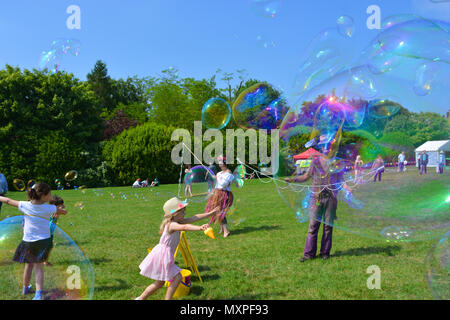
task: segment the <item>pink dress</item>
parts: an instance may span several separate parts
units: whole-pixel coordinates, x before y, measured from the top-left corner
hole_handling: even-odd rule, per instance
[[[141,271],[140,274],[151,279],[162,281],[168,281],[175,277],[182,269],[175,265],[174,254],[180,240],[180,231],[176,231],[170,234],[168,232],[168,226],[167,224],[158,244],[152,250],[141,263],[139,267]]]

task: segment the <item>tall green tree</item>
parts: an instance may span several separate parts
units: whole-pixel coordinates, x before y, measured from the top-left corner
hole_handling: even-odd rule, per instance
[[[108,70],[106,64],[102,60],[98,60],[95,65],[91,72],[87,74],[87,81],[90,85],[96,96],[99,104],[102,110],[108,112],[114,109],[115,105],[112,92],[113,86],[113,82],[108,74]]]
[[[53,143],[60,146],[65,145],[69,148],[78,152],[88,152],[99,142],[102,126],[102,122],[99,117],[100,111],[95,95],[88,84],[77,79],[71,74],[60,72],[51,75],[35,70],[31,71],[7,66],[4,70],[0,70],[0,169],[7,177],[9,181],[19,177],[25,179],[41,177],[49,181],[54,179],[52,171],[37,169],[48,164],[48,153],[44,150],[52,150],[53,156],[61,162],[61,170],[79,163],[77,154],[64,151],[64,155],[57,152],[58,148],[51,148],[46,146],[54,139]]]

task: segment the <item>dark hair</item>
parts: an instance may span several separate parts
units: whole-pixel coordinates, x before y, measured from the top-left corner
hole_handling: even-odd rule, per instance
[[[54,206],[59,206],[64,204],[64,201],[61,197],[53,195],[51,198],[51,201],[50,199],[49,204],[56,205]]]
[[[41,200],[42,196],[44,196],[50,193],[51,189],[49,185],[45,183],[41,182],[39,182],[30,187],[27,191],[27,196],[28,200]]]

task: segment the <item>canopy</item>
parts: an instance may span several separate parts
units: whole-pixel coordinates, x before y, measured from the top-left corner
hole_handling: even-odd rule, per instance
[[[294,160],[306,160],[310,158],[311,156],[316,154],[318,155],[322,155],[322,154],[313,148],[309,148],[309,149],[302,153],[298,154],[294,156],[293,157]]]
[[[417,152],[426,151],[446,151],[450,151],[450,140],[442,140],[438,141],[428,141],[423,144],[414,150]]]

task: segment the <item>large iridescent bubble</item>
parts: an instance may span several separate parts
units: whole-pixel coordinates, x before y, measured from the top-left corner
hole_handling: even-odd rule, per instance
[[[221,98],[211,98],[204,104],[202,110],[201,115],[202,123],[206,128],[215,129],[221,129],[226,127],[231,117],[231,108],[227,101]]]
[[[425,261],[426,269],[426,279],[435,299],[446,300],[450,300],[450,280],[449,276],[450,272],[450,247],[449,242],[450,230],[443,238],[433,245]]]
[[[199,165],[186,170],[184,178],[184,195],[189,202],[204,202],[211,196],[214,191],[216,180],[214,173],[209,169],[205,166]]]
[[[94,272],[91,263],[86,255],[64,230],[56,226],[53,237],[53,248],[48,259],[52,266],[44,266],[44,291],[43,298],[46,300],[79,300],[92,299],[94,292]],[[5,300],[13,300],[20,299],[31,300],[34,294],[22,296],[24,264],[12,261],[16,249],[23,237],[23,232],[22,225],[24,220],[24,216],[14,216],[0,221],[0,299]],[[32,278],[32,286],[35,290],[34,276]]]
[[[280,93],[273,89],[273,87],[265,83],[258,83],[243,91],[234,102],[232,109],[233,118],[240,127],[246,129],[265,129],[269,130],[279,128],[280,125],[289,108],[287,107],[286,102],[280,94]]]
[[[405,171],[399,172],[388,164],[405,150],[407,163],[415,163],[414,144],[410,143],[406,134],[399,134],[396,130],[403,122],[406,126],[411,113],[428,112],[444,113],[448,110],[447,98],[450,85],[450,60],[448,24],[444,22],[427,20],[414,15],[387,17],[382,29],[361,53],[352,61],[341,56],[341,44],[327,46],[331,41],[320,40],[324,37],[316,37],[308,49],[307,59],[302,62],[302,85],[294,84],[294,88],[299,96],[281,123],[279,165],[275,181],[278,192],[300,221],[309,221],[314,208],[321,203],[321,199],[331,193],[338,199],[337,217],[329,218],[312,216],[332,225],[361,235],[388,241],[415,241],[442,237],[448,229],[450,205],[446,200],[449,194],[450,176],[435,174],[435,168],[429,169],[428,175],[420,175],[416,167],[410,167]],[[297,157],[311,147],[321,154],[308,158],[309,164],[307,171],[299,162]],[[350,38],[346,39],[338,32],[335,38],[346,42],[346,50],[356,52]],[[310,180],[304,181],[302,174],[309,171]]]

